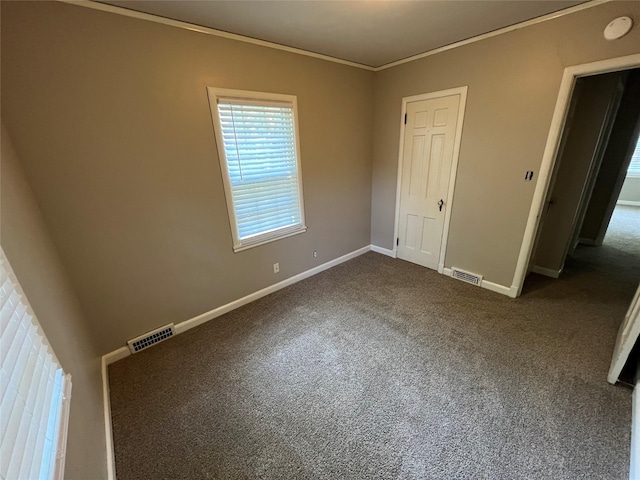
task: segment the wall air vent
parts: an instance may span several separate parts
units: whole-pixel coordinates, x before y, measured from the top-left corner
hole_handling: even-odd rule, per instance
[[[172,323],[154,330],[140,336],[127,341],[127,343],[132,354],[147,348],[174,335],[174,324]]]
[[[479,275],[461,270],[456,268],[452,268],[451,276],[458,279],[471,284],[479,286],[481,285],[482,277],[483,276]]]

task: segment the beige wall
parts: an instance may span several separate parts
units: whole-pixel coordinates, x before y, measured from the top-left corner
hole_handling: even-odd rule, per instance
[[[603,131],[608,112],[618,104],[613,105],[620,82],[619,72],[578,79],[573,97],[574,105],[572,109],[572,116],[567,122],[562,150],[556,163],[557,167],[549,199],[551,203],[544,217],[535,253],[535,266],[557,271],[562,269],[572,236],[577,225],[579,212],[582,202],[589,194],[586,190],[590,177],[597,174],[597,150],[605,147],[600,136],[608,134]]]
[[[640,28],[635,28],[624,38],[614,42],[604,40],[602,30],[611,19],[621,15],[631,15],[637,25],[640,20],[640,2],[615,2],[598,6],[566,16],[427,57],[423,59],[378,72],[375,81],[372,217],[372,244],[391,249],[393,244],[401,97],[467,85],[469,87],[445,265],[480,273],[489,281],[511,287],[536,181],[524,182],[526,170],[533,170],[537,178],[563,70],[567,66],[640,52]]]
[[[31,184],[102,353],[124,346],[127,339],[169,322],[181,322],[359,248],[370,244],[372,72],[307,57],[62,3],[2,2],[2,117],[23,162]],[[297,95],[307,233],[234,254],[206,89],[207,85]],[[272,263],[280,262],[280,274],[273,275]]]
[[[9,138],[3,124],[1,142],[1,197],[0,226],[2,247],[42,327],[64,370],[72,375],[72,391],[65,477],[71,479],[95,479],[106,478],[105,434],[102,401],[102,388],[99,355],[64,268],[53,244]]]
[[[636,202],[640,203],[640,178],[627,177],[624,182],[618,201],[629,201]]]

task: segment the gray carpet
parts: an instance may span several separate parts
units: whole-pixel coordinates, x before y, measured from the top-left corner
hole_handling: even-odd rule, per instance
[[[117,478],[138,479],[262,478],[267,479],[596,479],[625,479],[628,474],[631,406],[631,391],[605,382],[617,329],[637,284],[640,255],[636,243],[630,246],[623,228],[601,248],[580,248],[568,263],[565,277],[555,281],[533,274],[522,297],[515,300],[443,276],[413,264],[369,253],[262,299],[119,362],[109,367]]]

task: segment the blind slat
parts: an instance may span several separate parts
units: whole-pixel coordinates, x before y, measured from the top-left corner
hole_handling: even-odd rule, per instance
[[[13,442],[10,444],[3,445],[4,448],[9,450],[9,463],[7,473],[7,478],[20,478],[20,466],[22,462],[22,458],[25,452],[25,447],[31,420],[28,415],[21,415],[19,419],[17,419],[18,423],[17,433]]]
[[[297,203],[295,200],[287,199],[277,199],[276,201],[270,200],[262,202],[249,203],[242,205],[236,207],[236,214],[239,216],[246,215],[259,210],[262,215],[273,213],[275,213],[289,207],[297,209]]]
[[[243,233],[243,238],[256,235],[260,233],[296,225],[300,223],[297,218],[292,218],[288,216],[277,217],[277,221],[273,221],[272,219],[263,220],[263,221],[256,220],[254,225],[246,227]]]
[[[39,360],[38,352],[33,341],[36,336],[36,327],[32,325],[28,332],[11,376],[10,382],[17,386],[15,393],[12,391],[13,403],[1,406],[3,412],[16,411],[20,415],[12,415],[2,447],[10,450],[13,463],[18,461],[13,453],[18,445],[15,439],[26,427],[27,431],[32,420],[32,413],[35,400],[35,391],[39,385],[40,376],[42,372],[42,364]],[[17,471],[20,471],[20,462],[17,466],[12,463]]]
[[[6,368],[8,368],[8,357],[13,354],[11,349],[21,324],[20,317],[15,313],[10,320],[6,328],[2,328],[2,335],[0,339],[0,348],[1,350],[0,355],[1,365]],[[18,348],[17,344],[15,348]]]
[[[22,306],[21,302],[19,302],[17,293],[13,292],[3,306],[1,312],[2,320],[1,320],[3,327],[7,324],[14,315],[16,311]]]
[[[46,433],[38,429],[38,435],[36,443],[34,447],[34,452],[40,452],[40,455],[34,455],[32,461],[31,466],[29,470],[29,478],[41,478],[41,466],[44,454],[45,437]]]

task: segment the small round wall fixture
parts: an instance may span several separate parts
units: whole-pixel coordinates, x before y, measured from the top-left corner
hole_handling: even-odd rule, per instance
[[[622,16],[614,19],[605,27],[604,32],[604,38],[609,41],[614,40],[621,38],[627,34],[631,29],[633,25],[633,21],[630,17],[626,16]]]

